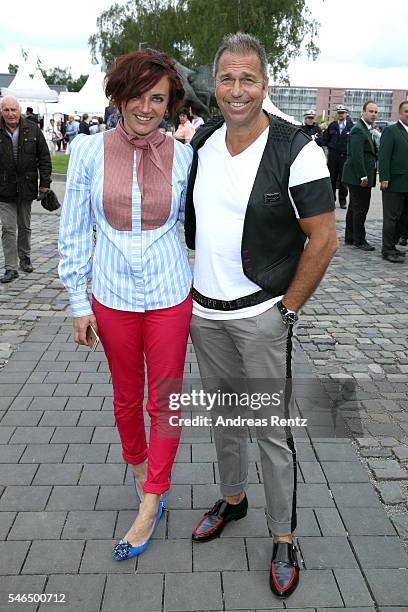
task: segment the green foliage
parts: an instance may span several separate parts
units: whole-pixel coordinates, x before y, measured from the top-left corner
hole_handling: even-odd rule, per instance
[[[11,64],[11,62],[8,66],[8,70],[9,74],[16,74],[18,70],[19,66],[18,64]]]
[[[290,60],[300,53],[300,49],[305,49],[311,57],[316,58],[318,51],[315,40],[319,23],[312,18],[303,0],[208,0],[130,0],[124,5],[115,4],[101,14],[97,20],[98,31],[90,37],[89,42],[94,57],[100,55],[108,66],[119,55],[138,49],[140,45],[156,48],[167,53],[180,62],[190,67],[212,63],[216,51],[224,35],[232,32],[243,31],[257,36],[265,46],[273,77],[284,76]]]
[[[70,67],[60,68],[62,67],[55,67],[47,70],[42,67],[41,66],[41,70],[46,81],[48,85],[54,85],[59,84],[66,85],[69,91],[78,91],[81,89],[88,77],[88,75],[81,75],[76,79],[72,76]]]

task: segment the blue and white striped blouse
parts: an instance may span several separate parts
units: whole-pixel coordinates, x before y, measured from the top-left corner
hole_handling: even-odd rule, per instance
[[[110,308],[122,310],[139,312],[170,307],[181,303],[187,296],[191,287],[191,274],[185,250],[180,240],[178,230],[178,220],[184,221],[184,208],[188,174],[192,156],[192,149],[175,141],[172,174],[172,202],[169,216],[165,223],[156,229],[141,230],[141,195],[137,181],[136,158],[140,153],[135,151],[133,159],[132,214],[132,227],[130,231],[124,231],[113,228],[106,219],[103,207],[104,161],[103,132],[92,136],[80,135],[73,141],[68,171],[65,199],[62,208],[59,241],[60,262],[59,273],[62,282],[68,290],[73,318],[92,314],[87,288],[87,280],[92,278],[92,291],[98,301]],[[96,244],[93,248],[93,224],[96,224]]]

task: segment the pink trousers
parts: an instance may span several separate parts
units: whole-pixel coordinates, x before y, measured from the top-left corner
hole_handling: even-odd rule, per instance
[[[181,388],[192,307],[192,299],[190,294],[182,303],[169,308],[140,312],[121,311],[109,308],[100,303],[93,297],[92,307],[97,321],[98,331],[111,371],[114,396],[113,402],[115,418],[122,444],[122,455],[125,462],[138,465],[148,458],[148,476],[143,488],[145,492],[160,494],[168,490],[170,486],[170,474],[179,443],[180,429],[168,426],[169,408],[168,393]],[[150,417],[150,431],[149,446],[147,446],[143,409],[145,370],[145,361],[148,383],[148,398],[146,409]],[[167,422],[167,427],[160,426],[160,422]]]

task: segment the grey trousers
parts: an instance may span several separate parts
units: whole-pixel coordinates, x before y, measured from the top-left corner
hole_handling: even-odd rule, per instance
[[[31,201],[19,203],[8,203],[0,201],[0,219],[2,227],[2,245],[5,262],[5,269],[17,270],[18,264],[18,260],[26,257],[30,258],[31,252]]]
[[[228,320],[210,320],[193,315],[190,327],[190,332],[196,353],[204,392],[211,392],[217,389],[242,392],[244,388],[250,393],[262,391],[275,380],[278,386],[291,383],[292,331],[285,326],[276,305],[266,312],[251,318]],[[259,427],[256,431],[261,460],[269,526],[274,535],[285,535],[293,532],[296,527],[296,449],[290,426]],[[213,431],[219,468],[221,495],[238,495],[246,488],[248,468],[247,429],[243,427],[214,427],[213,413]],[[270,407],[249,416],[264,416],[269,412],[283,417],[289,415],[292,400],[290,390],[286,394],[286,404],[277,410]],[[218,407],[216,415],[227,409]]]

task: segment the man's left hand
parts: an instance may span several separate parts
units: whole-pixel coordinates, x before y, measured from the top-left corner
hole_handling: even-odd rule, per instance
[[[40,186],[39,191],[37,198],[37,201],[41,201],[50,190],[50,188],[42,187],[41,188]]]

